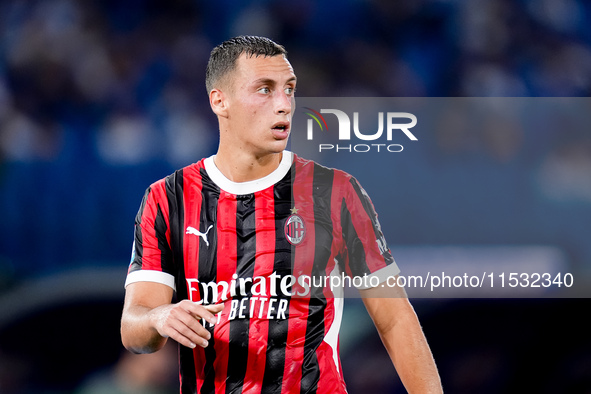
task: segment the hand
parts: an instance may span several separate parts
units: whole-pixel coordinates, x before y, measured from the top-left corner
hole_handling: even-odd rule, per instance
[[[157,307],[152,310],[150,314],[150,318],[152,325],[162,337],[168,338],[172,338],[180,344],[193,349],[197,346],[207,347],[211,336],[210,332],[203,326],[200,320],[204,319],[211,324],[215,324],[218,321],[215,315],[223,310],[224,306],[223,304],[210,305],[204,306],[188,300],[184,300],[174,304],[168,304]]]

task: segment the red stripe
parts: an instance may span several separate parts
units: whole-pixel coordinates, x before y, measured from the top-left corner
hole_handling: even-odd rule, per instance
[[[289,309],[289,323],[285,358],[284,377],[282,385],[282,393],[300,392],[305,339],[309,309],[309,295],[303,297],[295,295],[291,298]],[[304,223],[312,223],[313,217],[313,206],[310,200],[313,190],[313,166],[310,162],[303,166],[297,161],[293,185],[294,205],[298,210],[298,215],[303,218]],[[304,275],[310,277],[314,260],[315,242],[314,226],[307,226],[304,240],[294,250],[294,270],[293,274],[297,277]],[[297,285],[293,287],[293,292],[301,292],[305,290]]]
[[[341,225],[340,214],[342,207],[343,186],[337,170],[334,175],[331,193],[331,211],[332,233],[331,255],[327,263],[325,274],[327,278],[334,269],[336,265],[335,259],[337,255],[345,256],[347,255],[342,234],[342,229]],[[324,293],[327,299],[334,297],[334,294],[330,291],[330,287],[327,286]],[[338,213],[335,217],[334,213]]]
[[[326,342],[322,341],[316,351],[319,371],[319,379],[317,387],[317,393],[331,392],[334,393],[346,392],[344,381],[342,377],[341,369],[337,370],[333,356],[335,350]],[[335,258],[341,250],[342,235],[340,216],[343,195],[342,190],[343,184],[339,182],[341,180],[336,173],[332,184],[330,208],[332,225],[333,230],[332,235],[331,256],[327,262],[324,274],[326,278],[329,278],[336,265]],[[324,295],[327,303],[324,312],[324,335],[326,336],[329,330],[334,323],[335,315],[335,311],[334,294],[329,285],[324,287]]]
[[[275,213],[273,188],[268,188],[260,192],[255,193],[256,248],[256,259],[253,277],[267,277],[273,273],[275,252]],[[249,323],[249,350],[243,392],[259,392],[262,385],[265,369],[269,321],[266,317],[269,306],[269,299],[264,304],[263,314],[259,320],[260,302],[255,302],[254,314]],[[267,290],[271,281],[267,281]]]
[[[331,347],[327,342],[323,341],[320,345],[316,352],[319,365],[320,374],[317,391],[320,393],[329,391],[335,393],[341,391],[338,389],[346,387],[343,379],[339,361],[339,369],[337,372],[337,366],[334,362],[333,355],[336,350]],[[335,316],[335,310],[334,297],[330,298],[327,295],[327,305],[324,314],[325,320],[324,333],[325,337],[334,322]]]
[[[188,226],[198,227],[200,222],[202,191],[202,178],[199,169],[199,164],[185,168],[183,171],[183,190],[184,212],[184,224],[185,228]],[[184,268],[186,278],[198,278],[199,266],[198,267],[199,259],[195,259],[194,256],[199,256],[199,237],[188,237],[184,236],[183,240]],[[193,356],[195,368],[196,382],[197,391],[199,392],[204,382],[203,378],[206,358],[204,349],[198,346],[193,351]],[[188,298],[198,302],[199,294],[188,293]],[[186,230],[182,229],[183,233]]]
[[[160,208],[164,217],[167,229],[166,234],[166,238],[169,245],[170,245],[170,232],[169,211],[169,207],[167,195],[166,190],[166,185],[164,180],[159,185],[159,187],[155,190],[157,201],[160,201]]]
[[[184,221],[185,229],[182,229],[183,233],[188,226],[199,229],[201,213],[202,187],[202,177],[199,170],[201,166],[195,165],[183,169],[183,188],[184,210]],[[194,236],[184,236],[183,245],[185,278],[198,278],[199,266],[199,259],[194,257],[199,255],[200,237]]]
[[[142,244],[143,248],[142,265],[142,270],[153,270],[162,271],[162,255],[158,245],[158,241],[155,229],[155,223],[158,207],[159,205],[166,221],[167,227],[166,238],[170,245],[170,234],[168,218],[168,206],[164,180],[160,180],[152,185],[150,194],[149,194],[141,220]]]
[[[332,256],[335,256],[339,254],[345,255],[347,253],[343,253],[344,246],[340,216],[342,208],[343,185],[340,181],[341,178],[336,170],[335,175],[333,181],[333,188],[331,198],[331,202],[332,212],[337,212],[340,214],[338,216],[339,220],[332,220],[333,230],[332,237],[333,241],[332,250]],[[333,242],[336,240],[337,242]]]
[[[236,213],[237,207],[236,196],[228,193],[221,190],[217,210],[217,235],[218,239],[217,246],[217,281],[225,281],[229,284],[232,280],[232,275],[236,273],[237,261]],[[215,375],[215,392],[223,393],[226,389],[226,382],[228,365],[229,359],[228,348],[230,329],[230,322],[227,320],[231,309],[231,298],[225,303],[220,322],[214,327],[214,345],[216,356],[214,363]]]
[[[328,343],[323,341],[317,350],[317,358],[319,363],[320,377],[318,384],[318,392],[339,392],[344,391],[345,385],[340,364],[340,357],[338,357],[338,341],[337,344],[337,350],[333,349]],[[331,255],[324,274],[328,277],[334,269],[336,265],[334,257],[339,254],[341,242],[334,242],[342,239],[342,233],[340,215],[335,216],[331,214],[333,232],[332,233],[333,240],[331,250]],[[331,290],[329,285],[324,288],[327,305],[324,311],[324,333],[326,337],[329,330],[334,323],[335,315],[335,296]],[[340,181],[342,180],[336,170],[333,182],[331,196],[331,213],[340,213],[342,204],[343,188],[344,184]],[[333,353],[336,351],[338,360],[339,360],[338,371],[336,370],[337,366],[334,362]]]

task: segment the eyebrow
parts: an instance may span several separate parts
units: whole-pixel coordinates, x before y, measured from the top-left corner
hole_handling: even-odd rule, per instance
[[[254,81],[254,84],[261,84],[276,85],[277,83],[277,81],[273,79],[263,77]],[[297,82],[297,76],[296,78],[295,76],[290,78],[285,82],[288,83],[293,82]]]

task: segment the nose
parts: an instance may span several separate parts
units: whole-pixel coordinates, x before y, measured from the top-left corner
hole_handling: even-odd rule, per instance
[[[292,110],[293,101],[293,97],[294,96],[286,94],[283,90],[277,95],[277,99],[275,105],[276,113],[279,114],[290,114]]]

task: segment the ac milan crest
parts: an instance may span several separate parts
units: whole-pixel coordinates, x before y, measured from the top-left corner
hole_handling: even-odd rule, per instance
[[[301,243],[305,235],[305,227],[303,219],[297,214],[298,209],[294,208],[291,209],[292,214],[287,219],[284,228],[286,238],[290,244],[295,245]]]

